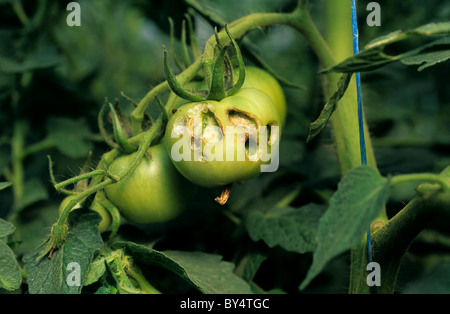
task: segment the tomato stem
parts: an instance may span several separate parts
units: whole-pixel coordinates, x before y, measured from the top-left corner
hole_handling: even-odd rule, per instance
[[[443,188],[447,190],[450,189],[450,184],[449,180],[442,176],[437,174],[431,173],[414,173],[410,174],[406,174],[398,175],[392,177],[390,182],[391,186],[398,184],[411,182],[422,181],[426,181],[436,183],[440,185]]]
[[[135,266],[129,268],[125,271],[134,279],[135,279],[139,286],[139,287],[144,294],[161,294],[161,292],[151,285],[143,275],[141,271]]]

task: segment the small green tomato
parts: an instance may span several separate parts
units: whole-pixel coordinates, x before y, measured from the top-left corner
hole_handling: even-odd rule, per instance
[[[187,208],[192,191],[192,184],[182,177],[174,167],[164,147],[161,143],[150,147],[134,171],[122,180],[116,183],[111,184],[105,187],[105,193],[107,197],[119,210],[122,216],[132,223],[143,224],[162,223],[167,222],[177,217]],[[111,163],[109,170],[112,174],[119,175],[129,168],[136,153],[120,156]]]

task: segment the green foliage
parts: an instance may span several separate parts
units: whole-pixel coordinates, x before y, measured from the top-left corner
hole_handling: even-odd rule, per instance
[[[20,271],[19,265],[15,258],[15,254],[8,245],[4,242],[0,240],[0,266],[1,264],[0,273],[0,288],[12,291],[19,289],[22,282],[22,275]],[[14,225],[0,218],[0,238],[6,237],[13,233],[14,233],[15,229]]]
[[[325,210],[322,206],[312,203],[299,208],[285,207],[274,207],[265,212],[255,210],[250,212],[246,218],[246,227],[252,240],[257,241],[261,239],[270,247],[279,246],[288,251],[300,253],[313,252],[316,248],[316,232],[319,219]]]
[[[324,266],[334,257],[359,244],[371,222],[375,220],[380,214],[389,196],[389,181],[381,176],[376,169],[369,166],[361,166],[353,169],[348,172],[340,182],[337,190],[330,199],[328,209],[319,222],[317,233],[317,247],[314,252],[313,263],[301,287],[304,288],[316,275],[322,271]]]
[[[99,214],[78,209],[71,212],[69,216],[69,231],[66,239],[62,246],[51,255],[51,258],[44,257],[40,257],[40,250],[30,252],[24,256],[23,260],[25,264],[24,268],[27,273],[28,279],[34,280],[28,280],[29,292],[33,294],[76,293],[80,293],[83,285],[68,285],[67,279],[71,269],[67,269],[68,265],[72,262],[78,263],[80,267],[80,276],[81,284],[83,284],[88,270],[94,254],[102,246],[102,241],[98,231],[98,224],[100,220]]]
[[[226,261],[222,261],[222,256],[200,252],[174,251],[165,251],[161,252],[147,247],[130,242],[118,242],[112,247],[122,249],[133,258],[135,262],[141,265],[152,265],[164,268],[175,274],[202,292],[208,294],[215,293],[222,294],[233,293],[238,294],[247,293],[251,293],[249,285],[243,280],[233,273],[234,265]]]
[[[405,64],[419,64],[426,62],[427,64],[418,69],[420,70],[446,60],[449,51],[446,47],[450,39],[449,37],[440,38],[428,43],[422,44],[418,47],[401,53],[396,55],[391,55],[385,52],[389,46],[404,40],[425,38],[434,38],[431,36],[448,35],[450,31],[450,23],[436,23],[424,25],[407,31],[397,31],[387,35],[378,38],[372,41],[363,49],[358,54],[351,57],[330,68],[323,71],[325,73],[329,71],[346,72],[357,72],[373,70],[396,61],[401,61]],[[422,53],[425,49],[436,49],[437,51]]]

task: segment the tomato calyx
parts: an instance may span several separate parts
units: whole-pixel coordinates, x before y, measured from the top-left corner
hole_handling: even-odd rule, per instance
[[[164,45],[164,68],[167,81],[171,90],[179,97],[194,102],[199,102],[209,100],[214,100],[219,101],[225,98],[236,94],[240,89],[244,83],[245,77],[245,67],[242,55],[239,47],[229,31],[226,24],[225,29],[235,53],[236,58],[238,62],[238,79],[234,83],[233,76],[233,69],[228,50],[229,46],[222,47],[218,40],[217,31],[216,34],[217,46],[219,50],[218,55],[215,60],[205,60],[203,65],[209,87],[208,91],[201,90],[197,91],[190,91],[186,89],[180,84],[169,66],[167,49]]]
[[[64,242],[68,234],[68,226],[66,223],[60,224],[57,222],[52,226],[51,230],[51,234],[46,244],[46,245],[39,255],[36,260],[40,260],[43,257],[48,254],[48,258],[51,259],[52,253],[61,246]]]

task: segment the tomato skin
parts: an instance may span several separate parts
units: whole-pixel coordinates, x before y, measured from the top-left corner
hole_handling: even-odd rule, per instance
[[[130,222],[139,224],[165,223],[177,217],[185,210],[188,205],[189,194],[192,193],[191,184],[179,174],[173,165],[164,147],[161,143],[150,147],[134,171],[119,182],[111,184],[105,187],[105,193],[108,199],[118,208],[121,215]],[[109,167],[109,171],[114,174],[119,175],[128,168],[136,152],[132,154],[120,156],[113,161]]]
[[[259,158],[261,154],[259,149],[252,153],[245,151],[245,159],[238,160],[236,151],[238,147],[244,147],[250,137],[244,138],[234,137],[233,133],[227,133],[227,126],[254,126],[258,131],[260,127],[280,126],[280,118],[277,110],[271,99],[260,90],[248,88],[241,88],[235,95],[225,98],[220,101],[210,101],[189,103],[180,107],[169,120],[166,128],[165,139],[166,148],[175,166],[182,175],[190,181],[198,185],[206,187],[214,187],[247,180],[260,174],[263,161]],[[223,152],[217,154],[205,149],[207,143],[215,143],[223,148]],[[202,139],[200,140],[195,133],[195,119],[202,119]],[[234,155],[234,161],[227,157],[227,139],[233,143]],[[191,150],[185,156],[181,160],[179,154],[186,148]],[[200,159],[196,153],[200,147],[195,147],[197,141],[202,146]],[[208,132],[208,126],[213,126],[221,132]],[[189,129],[189,136],[182,135],[179,131]],[[250,155],[256,156],[257,161],[250,160]],[[189,142],[181,148],[183,139]]]
[[[89,208],[98,212],[102,218],[102,219],[99,224],[99,233],[103,233],[107,231],[111,225],[112,221],[111,215],[109,213],[101,204],[94,200]],[[64,198],[60,204],[59,209],[59,215],[62,215],[61,214],[65,208],[69,203],[75,196],[76,195],[69,195]],[[77,203],[71,210],[77,209],[82,207],[81,203]]]
[[[258,89],[262,91],[268,95],[276,106],[281,120],[281,125],[283,125],[285,121],[287,112],[285,96],[281,86],[277,80],[268,72],[260,68],[252,66],[246,66],[246,77],[242,88],[253,88]]]

